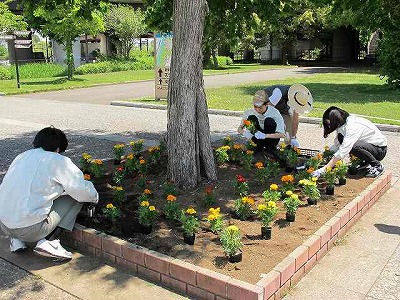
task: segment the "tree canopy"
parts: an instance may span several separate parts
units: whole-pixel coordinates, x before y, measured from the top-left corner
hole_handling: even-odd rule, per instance
[[[4,2],[0,2],[0,33],[5,33],[10,32],[16,30],[26,30],[28,26],[28,24],[24,21],[22,16],[18,15],[16,15],[10,11],[8,5],[7,6],[8,1]]]
[[[103,14],[107,7],[104,2],[97,0],[71,0],[67,1],[53,0],[22,0],[22,4],[24,9],[24,15],[29,25],[41,32],[42,35],[48,36],[65,47],[66,55],[66,61],[68,68],[68,78],[72,78],[74,66],[72,48],[74,41],[77,37],[83,34],[96,34],[100,31],[104,31]]]
[[[107,31],[113,39],[118,51],[122,55],[127,58],[129,57],[129,53],[132,48],[134,44],[134,39],[139,37],[147,32],[147,26],[145,22],[145,15],[140,9],[134,10],[131,6],[123,5],[112,5],[108,11],[105,16],[105,27]]]

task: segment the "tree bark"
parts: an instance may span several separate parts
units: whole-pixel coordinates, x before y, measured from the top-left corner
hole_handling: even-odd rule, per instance
[[[167,142],[168,148],[168,179],[176,183],[180,188],[189,189],[197,186],[203,174],[210,181],[216,180],[216,169],[211,144],[209,123],[202,71],[202,41],[206,4],[206,0],[174,0],[173,46],[168,97],[168,122],[167,126],[168,136]]]

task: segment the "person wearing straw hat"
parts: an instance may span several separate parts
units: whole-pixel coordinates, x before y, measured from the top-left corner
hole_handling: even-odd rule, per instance
[[[252,103],[254,108],[246,110],[243,115],[241,124],[238,128],[238,132],[248,139],[251,139],[256,145],[254,152],[255,154],[259,152],[265,151],[271,155],[275,155],[280,138],[285,138],[285,130],[284,121],[281,115],[277,109],[269,105],[269,100],[265,97],[265,93],[263,91],[259,91],[254,95]],[[249,129],[245,121],[251,121],[253,129]]]
[[[284,120],[288,137],[286,142],[291,144],[292,146],[299,147],[299,143],[296,136],[298,131],[299,119],[299,115],[309,113],[313,107],[313,98],[309,90],[304,86],[300,84],[295,84],[290,86],[286,85],[274,85],[261,90],[265,92],[265,97],[268,97],[270,105],[274,106],[281,114]]]

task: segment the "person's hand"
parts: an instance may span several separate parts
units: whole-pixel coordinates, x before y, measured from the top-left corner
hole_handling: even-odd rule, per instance
[[[259,131],[257,131],[254,135],[256,139],[266,139],[266,134]]]
[[[248,139],[250,139],[254,136],[253,135],[248,129],[244,129],[242,134],[243,134],[244,137]]]
[[[298,148],[300,146],[299,143],[296,138],[291,138],[290,143],[292,147],[297,147]]]
[[[323,168],[320,168],[312,172],[311,175],[313,177],[319,177],[323,175],[323,173],[324,175],[326,171],[325,167],[321,167]]]

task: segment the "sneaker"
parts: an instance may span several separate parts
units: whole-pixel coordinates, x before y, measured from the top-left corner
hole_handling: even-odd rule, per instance
[[[68,260],[72,258],[72,253],[64,249],[61,245],[59,240],[47,241],[49,240],[43,239],[39,241],[38,242],[36,246],[33,250],[35,253],[42,256],[47,257],[55,258],[61,260]]]
[[[384,172],[384,168],[383,165],[380,165],[376,166],[372,166],[369,168],[368,169],[366,174],[365,177],[374,178],[378,177],[380,175]]]
[[[23,241],[19,239],[11,237],[10,244],[10,251],[13,252],[18,253],[23,251],[27,249],[27,247]]]

